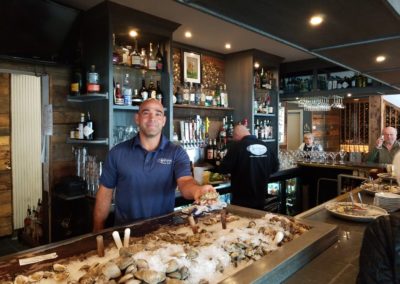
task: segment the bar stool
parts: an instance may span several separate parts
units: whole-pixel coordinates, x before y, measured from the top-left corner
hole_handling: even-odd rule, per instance
[[[329,182],[333,182],[337,184],[337,179],[327,178],[319,178],[317,182],[317,191],[316,202],[317,206],[319,203],[319,199],[320,187],[320,183],[323,181]]]

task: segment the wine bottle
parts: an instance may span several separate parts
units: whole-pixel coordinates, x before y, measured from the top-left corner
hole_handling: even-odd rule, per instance
[[[157,47],[156,58],[157,62],[156,69],[158,71],[162,71],[163,69],[164,64],[164,60],[163,56],[161,52],[160,44],[158,43]]]
[[[85,125],[83,130],[84,138],[87,140],[93,140],[93,134],[94,130],[93,125],[93,121],[91,119],[89,111],[87,114],[87,120],[85,121]]]
[[[134,92],[134,94],[132,98],[132,105],[140,105],[143,101],[143,99],[141,95],[139,95],[139,93],[137,89],[135,89]]]
[[[149,98],[153,98],[156,99],[156,92],[157,94],[154,84],[155,83],[151,80],[150,80],[148,89],[149,97]]]
[[[87,92],[90,93],[95,93],[100,91],[99,79],[99,75],[98,74],[95,70],[95,65],[91,65],[90,69],[91,70],[87,72]]]
[[[84,134],[85,118],[85,114],[83,113],[81,113],[80,122],[78,124],[78,139],[84,139]]]
[[[160,81],[157,81],[156,97],[157,100],[161,102],[162,105],[163,102],[163,95],[160,84]]]
[[[121,87],[119,82],[117,82],[115,88],[115,94],[114,101],[115,105],[123,105],[124,103],[124,99],[121,91]]]
[[[149,45],[149,49],[148,62],[148,69],[151,70],[156,70],[157,68],[157,61],[156,56],[153,51],[152,47],[152,43],[150,41]]]
[[[138,51],[138,43],[136,38],[135,40],[135,45],[133,51],[131,55],[131,61],[132,67],[136,68],[140,68],[141,66],[141,56],[139,52]]]
[[[147,100],[149,96],[148,89],[146,87],[145,83],[145,79],[142,79],[142,86],[140,90],[140,96],[141,96],[143,101]]]

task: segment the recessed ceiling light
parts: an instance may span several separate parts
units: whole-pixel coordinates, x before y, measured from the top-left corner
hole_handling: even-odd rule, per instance
[[[186,31],[185,33],[185,37],[187,38],[191,38],[192,37],[192,33],[190,31]]]
[[[352,93],[347,93],[347,97],[352,97]]]
[[[225,49],[231,49],[231,44],[230,43],[226,43],[225,45]]]
[[[386,57],[382,55],[376,57],[376,62],[380,63],[381,62],[385,61],[386,59]]]
[[[129,33],[130,36],[135,38],[135,36],[136,38],[138,34],[137,31],[133,30],[132,29]]]
[[[260,67],[259,63],[257,61],[256,63],[255,61],[254,66],[256,69]]]
[[[312,16],[309,21],[309,22],[312,26],[316,26],[320,25],[323,21],[324,20],[322,16],[323,15],[314,15],[316,16]]]

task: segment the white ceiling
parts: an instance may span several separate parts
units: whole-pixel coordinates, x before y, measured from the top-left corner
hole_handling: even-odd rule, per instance
[[[194,9],[171,0],[112,0],[114,2],[181,24],[181,26],[174,32],[173,37],[174,41],[202,48],[208,50],[224,54],[255,48],[284,58],[285,62],[314,58],[312,55],[268,38],[230,23],[224,21]],[[87,10],[104,0],[55,0],[58,2],[83,10]],[[190,39],[185,38],[184,33],[188,30],[192,31],[193,37]],[[228,41],[232,47],[230,50],[226,50],[224,46]]]

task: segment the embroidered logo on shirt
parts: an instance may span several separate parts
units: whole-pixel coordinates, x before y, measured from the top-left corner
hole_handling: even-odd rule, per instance
[[[247,147],[247,151],[254,155],[259,156],[265,154],[267,151],[267,147],[265,145],[259,144],[253,144],[255,145],[250,145]]]
[[[168,165],[172,164],[172,159],[160,158],[156,161],[161,164]]]

